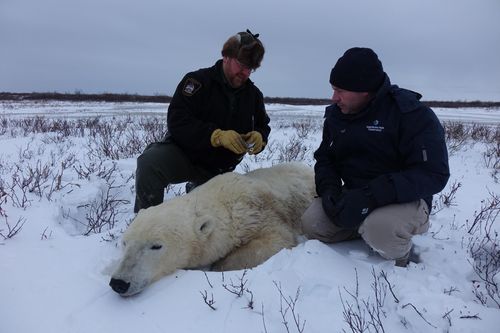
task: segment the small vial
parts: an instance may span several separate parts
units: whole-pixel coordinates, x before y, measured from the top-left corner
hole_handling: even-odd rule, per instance
[[[247,143],[247,152],[253,152],[255,143]]]

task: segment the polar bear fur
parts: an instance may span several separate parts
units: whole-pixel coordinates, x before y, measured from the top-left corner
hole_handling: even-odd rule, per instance
[[[217,176],[185,195],[171,199],[157,206],[141,210],[123,236],[124,254],[118,267],[112,276],[110,284],[115,291],[124,296],[138,293],[151,283],[179,269],[206,267],[210,266],[215,270],[232,270],[255,267],[282,249],[297,245],[297,236],[301,233],[300,224],[301,215],[310,204],[315,194],[314,175],[312,168],[298,163],[287,163],[255,170],[243,175],[231,172]]]

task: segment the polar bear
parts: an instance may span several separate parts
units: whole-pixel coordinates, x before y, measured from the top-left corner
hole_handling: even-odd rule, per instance
[[[214,270],[234,270],[255,267],[282,249],[297,245],[297,236],[301,234],[300,225],[301,215],[310,204],[315,194],[314,175],[312,168],[299,163],[286,163],[267,168],[258,169],[243,175],[232,172],[219,175],[185,195],[166,201],[160,205],[141,210],[123,235],[123,256],[110,281],[111,288],[124,297],[138,293],[151,283],[179,269],[210,267]]]

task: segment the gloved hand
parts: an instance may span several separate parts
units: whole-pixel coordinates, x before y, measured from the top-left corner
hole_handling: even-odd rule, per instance
[[[360,189],[349,190],[343,193],[335,204],[334,210],[335,212],[335,218],[331,220],[338,226],[347,229],[355,229],[359,227],[367,216],[378,206],[373,196],[367,187]]]
[[[348,229],[357,229],[368,215],[376,208],[397,202],[397,195],[396,190],[390,175],[382,175],[372,180],[363,188],[344,191],[343,193],[334,200],[334,206],[329,208],[329,214],[323,202],[323,208],[334,224],[340,227]]]
[[[331,190],[329,191],[325,191],[321,196],[322,202],[322,206],[325,213],[333,223],[334,219],[335,220],[337,215],[336,202],[339,197],[340,196],[339,191],[335,191]]]
[[[248,153],[252,155],[259,154],[257,153],[261,152],[265,145],[263,141],[262,135],[257,131],[252,131],[242,135],[242,137],[246,142],[249,147],[248,149]]]
[[[219,147],[221,146],[231,151],[236,154],[241,155],[247,152],[247,145],[245,141],[240,134],[233,130],[228,130],[224,131],[220,129],[216,129],[211,136],[211,143],[213,147]]]

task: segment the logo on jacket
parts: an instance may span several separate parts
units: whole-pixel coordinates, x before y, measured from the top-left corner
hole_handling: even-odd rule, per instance
[[[380,121],[376,120],[374,120],[372,124],[366,126],[367,130],[373,132],[381,132],[386,128],[380,124]]]
[[[196,80],[192,78],[187,78],[182,91],[184,95],[189,96],[191,96],[195,94],[201,87],[202,86],[201,83]]]

